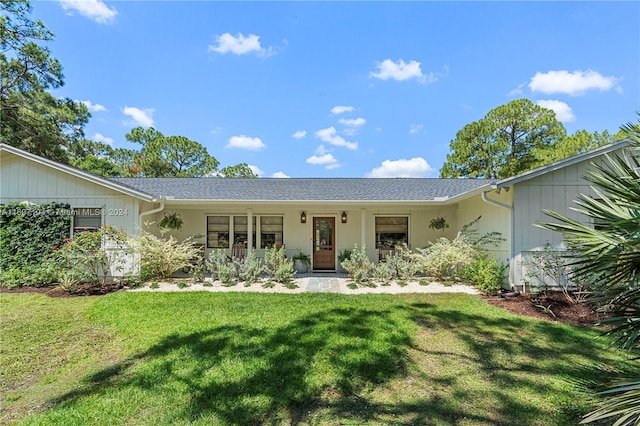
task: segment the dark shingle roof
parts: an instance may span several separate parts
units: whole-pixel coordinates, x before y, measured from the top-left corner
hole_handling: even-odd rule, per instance
[[[489,184],[491,180],[474,179],[366,178],[266,178],[249,179],[235,178],[113,178],[114,182],[160,197],[188,200],[267,201],[437,201],[457,196]]]

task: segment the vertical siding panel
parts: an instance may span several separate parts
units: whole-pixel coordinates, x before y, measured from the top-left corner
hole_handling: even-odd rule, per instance
[[[546,216],[543,212],[543,209],[554,209],[555,197],[555,187],[553,186],[545,185],[540,187],[541,195],[541,199],[538,205],[534,205],[530,206],[531,211],[535,214],[535,218],[534,223],[543,222]],[[531,243],[530,248],[541,248],[544,243],[551,240],[551,236],[549,232],[538,227],[536,227],[536,238]]]
[[[579,177],[578,172],[578,167],[577,165],[573,165],[568,167],[565,169],[565,178],[567,182],[577,182]]]
[[[568,210],[567,187],[565,186],[557,185],[553,187],[553,205],[552,209],[553,211],[566,214]],[[561,233],[555,232],[548,230],[544,231],[546,237],[545,240],[549,240],[552,244],[557,245],[559,244],[561,237]],[[550,218],[547,216],[545,216],[545,222],[548,222]]]

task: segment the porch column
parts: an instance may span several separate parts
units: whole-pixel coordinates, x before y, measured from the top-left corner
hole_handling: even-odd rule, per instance
[[[247,254],[251,253],[253,249],[253,210],[251,209],[247,209],[247,235],[248,241],[247,250]]]
[[[366,209],[361,209],[361,216],[360,220],[361,224],[361,235],[360,248],[365,247],[366,241]]]

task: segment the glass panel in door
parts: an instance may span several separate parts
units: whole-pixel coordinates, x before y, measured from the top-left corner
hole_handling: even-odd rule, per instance
[[[335,217],[315,217],[313,220],[313,269],[318,270],[335,270]]]

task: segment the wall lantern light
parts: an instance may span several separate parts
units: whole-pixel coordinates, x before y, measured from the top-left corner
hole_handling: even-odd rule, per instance
[[[347,223],[347,213],[344,211],[343,210],[341,217],[341,222],[343,223]]]
[[[307,220],[307,216],[305,212],[303,211],[301,214],[300,218],[300,222],[304,224]]]

